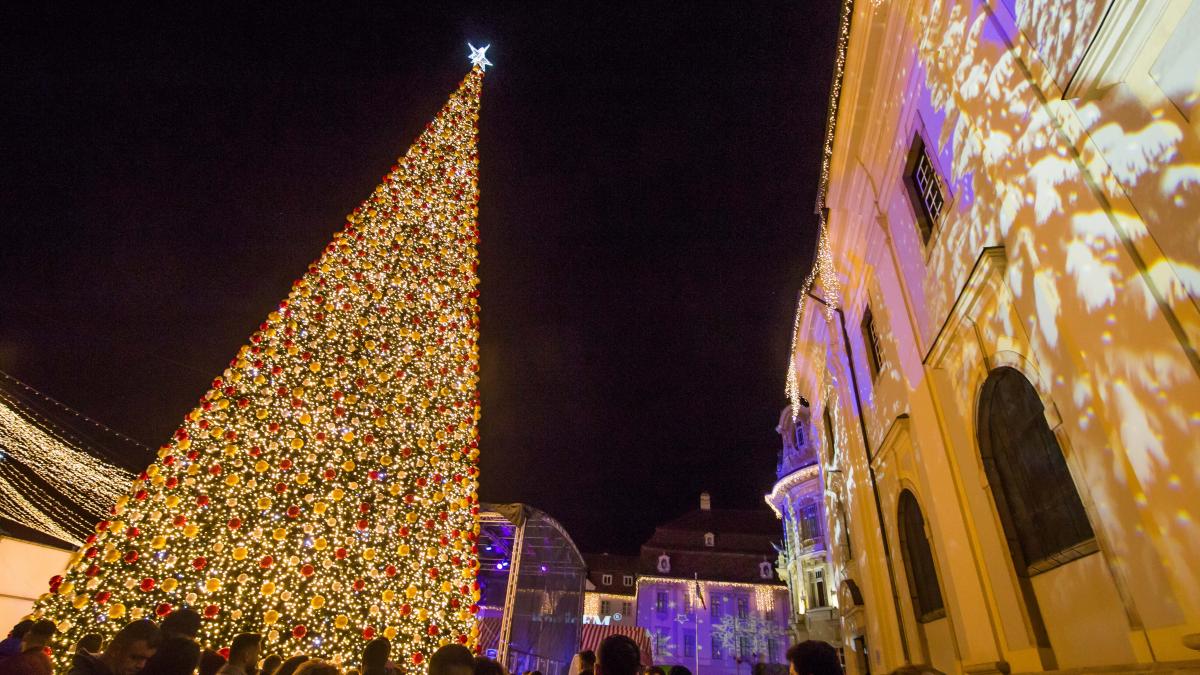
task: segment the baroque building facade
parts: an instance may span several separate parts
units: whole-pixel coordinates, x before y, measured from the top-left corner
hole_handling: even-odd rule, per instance
[[[833,643],[839,643],[839,623],[836,611],[837,595],[830,548],[836,541],[827,536],[823,478],[811,427],[808,408],[801,404],[800,411],[794,415],[789,405],[782,412],[776,430],[781,436],[781,449],[776,471],[776,483],[765,499],[783,525],[783,547],[779,552],[777,567],[778,575],[788,586],[791,609],[790,626],[793,642],[815,639]]]
[[[774,540],[778,538],[778,523],[768,510],[713,509],[708,493],[703,493],[698,508],[656,528],[652,537],[641,547],[636,595],[637,625],[647,631],[652,647],[653,662],[657,665],[683,665],[699,675],[736,675],[762,664],[768,673],[786,673],[786,652],[790,644],[788,624],[791,613],[787,589],[776,576]]]
[[[854,674],[886,672],[905,663],[930,663],[946,673],[1183,670],[1200,664],[1200,315],[1200,82],[1197,78],[1200,3],[1182,1],[862,0],[845,3],[818,202],[821,226],[813,275],[801,293],[788,376],[789,398],[817,449],[828,530],[847,543],[829,547],[847,671]]]

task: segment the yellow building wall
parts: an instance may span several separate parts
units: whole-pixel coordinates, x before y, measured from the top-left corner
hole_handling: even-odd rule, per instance
[[[0,630],[6,631],[30,612],[35,599],[45,592],[50,578],[65,569],[72,552],[8,537],[0,537]]]
[[[831,405],[839,456],[825,456],[828,498],[846,508],[852,556],[834,549],[838,583],[851,582],[862,594],[861,608],[842,602],[844,639],[866,638],[873,673],[924,660],[947,672],[1029,671],[1200,661],[1200,654],[1184,644],[1200,630],[1200,362],[1196,358],[1200,321],[1200,113],[1186,119],[1148,73],[1192,3],[1071,2],[898,0],[855,5],[827,194],[829,249],[839,284],[815,283],[811,292],[840,311],[809,299],[797,325],[791,383],[811,401],[814,421]],[[1037,390],[1096,535],[1099,551],[1023,581],[1015,569],[976,439],[980,388],[990,371],[1002,365],[1018,369]],[[896,501],[902,488],[913,490],[923,510],[948,617],[919,626],[914,618],[896,528]],[[903,175],[912,138],[927,133],[949,181],[947,212],[928,243],[921,242]],[[871,378],[859,324],[868,305],[881,337],[883,371]],[[1099,87],[1066,83],[1104,79],[1106,64],[1122,61],[1122,80]],[[1045,622],[1049,646],[1039,647],[1032,613]],[[1054,30],[1064,25],[1096,33],[1095,39]]]

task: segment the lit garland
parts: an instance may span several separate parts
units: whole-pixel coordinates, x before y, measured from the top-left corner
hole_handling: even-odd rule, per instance
[[[834,69],[828,106],[826,130],[822,150],[822,160],[816,199],[816,212],[818,216],[818,237],[813,265],[802,286],[795,313],[786,383],[786,391],[793,413],[793,419],[797,421],[801,406],[798,377],[795,361],[800,329],[808,295],[815,281],[819,281],[825,292],[825,308],[826,320],[832,322],[834,312],[840,304],[841,288],[829,244],[825,212],[838,113],[851,27],[854,0],[843,0],[836,47]]]
[[[6,462],[0,462],[0,514],[9,519],[62,541],[78,545],[83,543],[76,535],[66,529],[64,525],[80,526],[79,516],[58,506],[52,502],[39,504],[32,502],[27,496],[37,495],[40,491],[23,476]]]
[[[394,658],[420,672],[437,646],[453,642],[474,646],[477,636],[478,449],[477,176],[476,129],[483,66],[476,66],[371,197],[347,217],[348,223],[240,351],[126,494],[36,605],[36,614],[59,621],[60,668],[65,671],[72,644],[86,633],[99,632],[107,639],[128,619],[165,614],[181,605],[193,607],[206,617],[199,639],[209,649],[226,648],[235,634],[251,628],[265,634],[264,653],[305,653],[347,663],[356,660],[367,640],[382,635],[394,641]]]
[[[86,451],[76,447],[56,432],[52,426],[41,420],[29,410],[25,416],[16,413],[17,403],[0,391],[0,448],[5,456],[26,466],[54,489],[76,501],[99,519],[115,501],[126,490],[133,475],[93,456]]]
[[[45,403],[55,407],[61,412],[72,415],[75,420],[91,426],[107,435],[115,437],[135,447],[149,451],[149,447],[137,440],[83,415],[77,411],[49,396],[31,387],[20,380],[0,370],[0,378],[8,382],[12,386],[23,391],[28,395],[35,397]]]

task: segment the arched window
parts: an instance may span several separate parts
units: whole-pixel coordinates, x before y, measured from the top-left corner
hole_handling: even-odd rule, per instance
[[[918,621],[928,622],[945,616],[944,604],[939,585],[934,560],[925,529],[924,519],[920,507],[911,491],[905,489],[900,495],[898,509],[898,521],[900,537],[909,589]]]
[[[1092,529],[1059,445],[1045,418],[1043,405],[1035,389],[1021,372],[1009,367],[1000,367],[990,373],[982,388],[978,418],[978,438],[984,466],[1018,573],[1026,576],[1042,572],[1097,550]]]

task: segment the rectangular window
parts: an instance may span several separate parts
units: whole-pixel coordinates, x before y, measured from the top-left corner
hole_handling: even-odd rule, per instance
[[[669,636],[666,630],[662,629],[656,629],[654,632],[654,652],[656,656],[670,656],[669,643]]]
[[[881,370],[882,364],[880,343],[873,320],[873,316],[869,306],[864,308],[861,327],[868,363],[873,379],[877,377]]]
[[[749,599],[745,596],[739,596],[737,599],[737,615],[739,619],[745,619],[749,618]]]
[[[826,597],[826,592],[823,569],[818,568],[810,571],[809,576],[809,602],[811,607],[823,607],[827,605],[828,601]]]
[[[634,577],[631,575],[623,575],[623,582],[624,586],[628,587],[632,587],[634,584]]]
[[[720,610],[720,599],[714,596],[710,596],[709,600],[710,604],[710,610],[711,618],[715,620],[719,618],[721,613]]]
[[[905,181],[917,218],[917,223],[923,242],[927,244],[938,225],[943,214],[946,198],[946,192],[944,182],[930,156],[922,137],[918,134],[914,139],[908,162]]]
[[[601,616],[605,616],[610,615],[610,611],[611,607],[610,605],[610,601],[606,600],[602,600],[600,604],[600,612]]]
[[[657,613],[665,614],[667,610],[669,602],[669,596],[667,591],[658,591],[656,594],[656,601],[655,608]]]
[[[800,515],[801,540],[816,540],[821,538],[821,534],[819,520],[819,509],[816,503],[809,503],[800,508]]]
[[[685,632],[683,638],[683,656],[688,657],[695,657],[695,634],[690,632]]]
[[[603,574],[601,580],[603,585],[608,586],[612,584],[613,578],[611,574]]]
[[[768,638],[767,643],[767,662],[773,664],[778,662],[778,643],[776,639],[772,638]]]
[[[721,646],[720,638],[714,635],[711,641],[711,661],[717,661],[722,660],[724,656]]]
[[[826,439],[828,446],[829,462],[834,462],[837,456],[837,447],[833,424],[830,410],[833,400],[827,401],[823,409],[823,423]]]
[[[744,662],[749,660],[751,653],[751,644],[749,636],[739,636],[738,641],[738,654],[741,660]]]
[[[623,617],[629,617],[631,613],[631,602],[622,602],[622,613]]]

